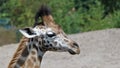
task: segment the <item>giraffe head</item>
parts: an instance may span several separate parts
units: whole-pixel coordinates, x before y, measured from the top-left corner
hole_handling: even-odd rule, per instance
[[[37,17],[38,15],[41,16],[42,20],[42,21],[41,23],[36,25],[32,28],[25,28],[20,30],[20,31],[25,37],[30,38],[36,39],[36,41],[33,41],[38,44],[36,45],[43,49],[47,51],[57,51],[64,52],[68,52],[73,55],[75,54],[79,54],[80,52],[79,46],[76,42],[69,38],[67,36],[59,25],[55,24],[55,23],[51,14],[50,13],[49,9],[45,7],[42,6],[38,13],[37,12]]]

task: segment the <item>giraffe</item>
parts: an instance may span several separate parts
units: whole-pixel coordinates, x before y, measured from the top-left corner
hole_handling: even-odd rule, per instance
[[[59,25],[55,23],[50,10],[47,6],[43,5],[42,5],[40,9],[38,11],[35,16],[35,23],[33,27],[24,28],[19,30],[23,36],[16,51],[13,56],[13,57],[8,66],[8,68],[40,68],[42,60],[42,59],[44,55],[47,51],[66,52],[70,53],[72,55],[78,54],[80,53],[80,49],[78,44],[74,41],[71,38],[70,40]],[[40,16],[42,20],[41,22],[38,22]]]

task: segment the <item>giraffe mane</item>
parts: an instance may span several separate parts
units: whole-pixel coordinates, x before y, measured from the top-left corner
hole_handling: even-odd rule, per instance
[[[34,27],[37,25],[41,25],[39,24],[44,25],[43,17],[46,16],[51,15],[51,11],[46,5],[42,5],[38,11],[36,12],[35,19]],[[38,17],[41,17],[42,21],[40,23],[39,20],[40,18]]]
[[[52,15],[50,8],[49,9],[46,5],[42,5],[38,11],[37,12],[35,16],[35,20],[34,27],[37,26],[42,26],[40,25],[45,26],[52,28],[56,33],[60,33],[62,31],[63,33],[63,31],[59,25],[55,23],[55,22]],[[42,21],[40,23],[39,20],[40,18],[38,17],[41,17]]]
[[[26,47],[26,43],[28,39],[26,37],[22,37],[22,38],[18,47],[16,51],[13,56],[13,58],[10,62],[8,66],[8,68],[12,68],[10,67],[13,66],[17,61],[21,55],[21,54]]]

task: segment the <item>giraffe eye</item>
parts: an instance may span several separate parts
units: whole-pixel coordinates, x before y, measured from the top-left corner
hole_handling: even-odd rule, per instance
[[[52,37],[57,35],[53,32],[47,32],[48,37]]]

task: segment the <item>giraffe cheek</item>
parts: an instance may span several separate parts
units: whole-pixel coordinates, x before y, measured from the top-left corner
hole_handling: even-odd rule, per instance
[[[33,56],[31,57],[34,62],[36,62],[38,60]]]
[[[41,66],[38,65],[34,66],[34,68],[41,68],[39,67]]]
[[[28,64],[28,66],[32,67],[29,65],[33,65],[33,63],[32,62],[29,58],[27,62]]]

